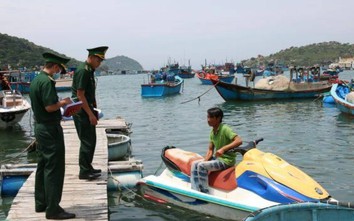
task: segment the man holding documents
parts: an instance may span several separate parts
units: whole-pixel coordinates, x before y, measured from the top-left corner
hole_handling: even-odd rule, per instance
[[[63,188],[65,171],[65,148],[63,130],[60,124],[62,118],[60,108],[72,102],[70,98],[59,100],[55,86],[55,81],[52,76],[57,73],[65,73],[65,64],[70,60],[50,53],[44,53],[45,64],[44,68],[39,75],[35,77],[30,86],[30,98],[35,120],[35,136],[37,143],[37,167],[35,181],[35,212],[46,212],[46,219],[68,219],[75,218],[75,214],[66,212],[59,204],[61,200]]]

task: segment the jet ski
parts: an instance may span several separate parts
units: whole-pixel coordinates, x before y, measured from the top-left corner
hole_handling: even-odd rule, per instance
[[[259,220],[254,217],[254,214],[260,214],[269,213],[267,209],[284,207],[282,211],[290,210],[286,206],[302,203],[311,203],[306,208],[312,207],[316,208],[320,205],[327,208],[335,209],[333,204],[339,204],[340,202],[331,197],[327,191],[318,183],[308,175],[296,167],[290,164],[280,157],[271,153],[266,153],[256,148],[256,145],[263,140],[263,138],[249,142],[247,145],[228,150],[242,154],[242,161],[236,165],[225,170],[213,172],[209,173],[209,193],[207,194],[191,189],[190,179],[191,165],[195,160],[203,160],[203,157],[196,153],[191,152],[172,146],[164,147],[162,151],[161,156],[166,168],[160,175],[150,175],[143,178],[137,182],[138,189],[143,197],[161,203],[167,203],[213,216],[233,220],[243,220],[251,215],[253,220]],[[349,210],[349,214],[354,217],[354,209],[350,208],[345,208]],[[350,203],[341,203],[340,208],[344,206],[351,207]]]

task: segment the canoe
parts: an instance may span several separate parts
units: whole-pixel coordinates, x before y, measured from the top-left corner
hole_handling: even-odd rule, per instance
[[[211,80],[220,96],[226,101],[236,101],[240,100],[251,101],[259,100],[282,99],[292,99],[315,98],[322,95],[322,93],[329,92],[332,86],[332,84],[326,81],[320,82],[301,82],[299,83],[291,81],[286,89],[279,90],[269,89],[262,89],[250,87],[247,87],[235,84],[228,83],[217,80],[211,79]]]
[[[352,115],[354,115],[354,103],[349,102],[347,98],[347,97],[351,90],[349,86],[345,84],[333,84],[333,85],[330,92],[335,102],[336,106],[341,112],[346,113]]]
[[[111,161],[123,160],[130,156],[131,152],[131,142],[130,137],[122,134],[111,134],[107,133],[108,145],[108,160]]]

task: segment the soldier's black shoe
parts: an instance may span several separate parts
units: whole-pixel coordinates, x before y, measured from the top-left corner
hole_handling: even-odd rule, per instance
[[[84,179],[89,180],[97,179],[100,175],[101,177],[101,174],[96,173],[93,173],[89,174],[79,175],[79,179],[82,180]]]
[[[100,169],[93,169],[92,168],[91,173],[98,174],[96,173],[100,173],[103,171]]]
[[[46,215],[46,219],[62,220],[67,219],[71,219],[76,217],[77,216],[73,213],[69,213],[64,211],[57,214],[53,215]]]

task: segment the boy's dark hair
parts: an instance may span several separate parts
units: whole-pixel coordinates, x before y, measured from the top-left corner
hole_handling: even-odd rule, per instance
[[[214,107],[209,109],[208,108],[207,112],[210,117],[220,117],[220,122],[222,122],[223,115],[223,111],[220,108]]]

